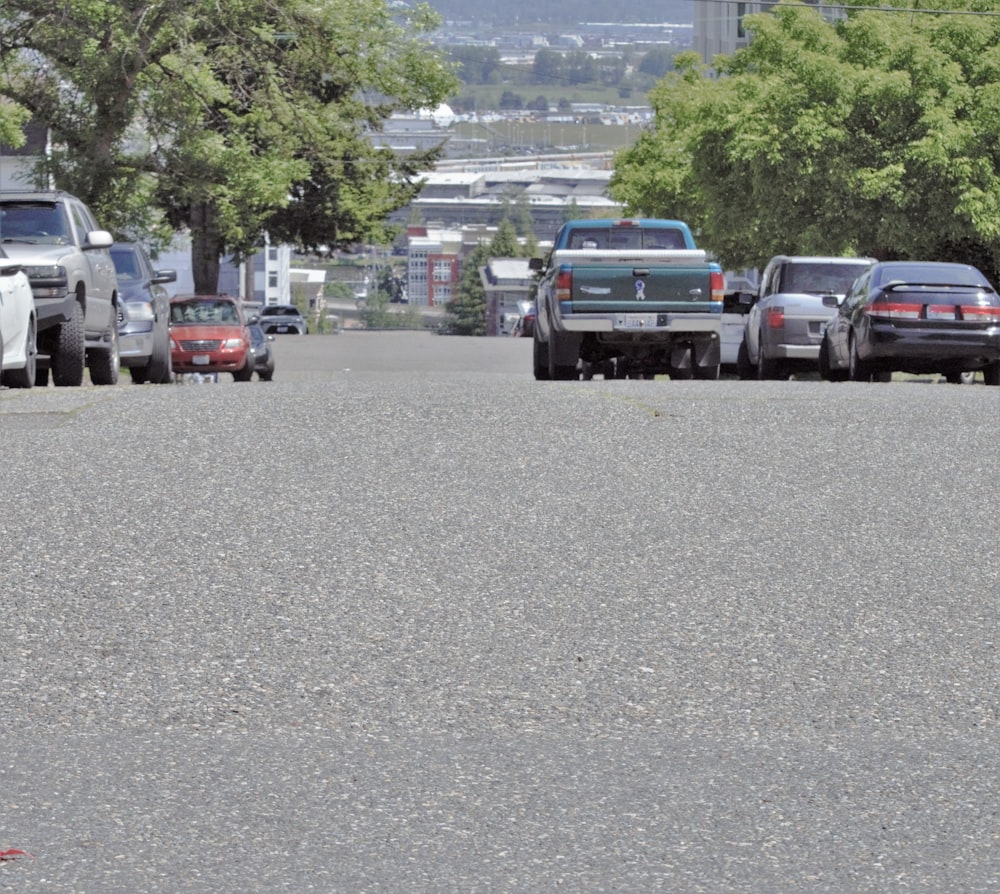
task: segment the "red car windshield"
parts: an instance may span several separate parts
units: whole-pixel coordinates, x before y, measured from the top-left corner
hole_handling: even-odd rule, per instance
[[[173,303],[170,310],[172,324],[223,324],[238,325],[240,321],[238,310],[233,302],[208,298],[196,300]]]

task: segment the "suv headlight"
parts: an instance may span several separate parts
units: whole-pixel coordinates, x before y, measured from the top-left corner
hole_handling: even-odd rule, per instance
[[[29,279],[35,297],[62,297],[66,292],[68,285],[68,280],[66,268],[59,265],[49,266],[25,266],[24,269]]]

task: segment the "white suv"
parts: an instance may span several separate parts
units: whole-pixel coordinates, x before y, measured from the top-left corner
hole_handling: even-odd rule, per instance
[[[62,191],[0,192],[0,240],[8,256],[23,265],[31,283],[37,312],[38,346],[36,383],[46,385],[51,370],[53,383],[58,386],[82,385],[84,366],[88,367],[93,385],[113,385],[118,381],[119,363],[117,316],[117,277],[109,249],[113,241],[111,234],[99,228],[88,208],[78,199]]]

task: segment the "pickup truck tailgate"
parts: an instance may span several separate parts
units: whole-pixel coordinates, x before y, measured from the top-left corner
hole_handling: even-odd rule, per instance
[[[672,311],[688,312],[711,309],[712,293],[711,274],[703,260],[703,251],[662,253],[650,252],[648,257],[623,257],[608,261],[566,258],[562,269],[570,272],[572,277],[570,292],[573,313],[664,313]],[[699,263],[693,263],[689,255],[697,255]]]

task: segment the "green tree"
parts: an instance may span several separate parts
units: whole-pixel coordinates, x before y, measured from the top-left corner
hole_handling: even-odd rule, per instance
[[[492,254],[490,242],[482,241],[463,259],[461,274],[453,298],[446,306],[446,324],[449,331],[457,335],[473,335],[480,336],[485,334],[486,314],[486,294],[479,270],[487,264]]]
[[[677,56],[674,70],[651,92],[656,124],[618,157],[610,191],[631,213],[682,217],[701,231],[701,241],[732,267],[760,266],[775,253],[865,254],[881,258],[918,257],[971,261],[995,278],[1000,267],[1000,87],[997,77],[1000,21],[993,17],[916,15],[870,11],[853,11],[845,22],[832,26],[808,6],[785,5],[745,19],[753,38],[747,48],[714,61],[719,76],[709,73],[691,53]]]
[[[198,291],[216,290],[220,255],[242,257],[255,251],[263,231],[306,248],[385,240],[386,213],[406,204],[416,191],[415,177],[435,155],[402,158],[374,146],[368,138],[396,110],[435,105],[451,91],[454,80],[424,37],[439,21],[427,6],[391,6],[383,0],[293,0],[278,5],[263,0],[173,0],[169,2],[97,0],[39,8],[35,0],[0,0],[0,21],[15,25],[0,33],[0,94],[19,104],[50,129],[57,150],[43,168],[59,186],[76,192],[95,209],[103,223],[120,235],[146,235],[183,226],[191,231],[194,280]]]
[[[670,49],[659,47],[651,50],[644,54],[639,63],[637,70],[641,73],[659,80],[673,69],[673,53]]]

